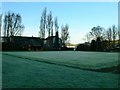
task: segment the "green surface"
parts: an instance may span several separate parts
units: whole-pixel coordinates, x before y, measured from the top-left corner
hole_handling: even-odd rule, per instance
[[[46,62],[58,64],[70,66],[76,67],[84,69],[94,69],[92,70],[98,69],[110,67],[117,66],[118,64],[118,53],[114,53],[98,52],[87,52],[71,51],[54,51],[50,52],[50,51],[48,52],[5,52],[2,54],[7,54],[23,58],[26,58],[34,60]]]
[[[108,73],[92,72],[94,71],[83,70],[75,68],[68,67],[57,65],[46,63],[40,62],[36,62],[36,61],[31,59],[31,60],[16,57],[3,54],[2,57],[2,64],[3,84],[3,88],[41,88],[72,88],[70,87],[77,88],[118,88],[118,76],[119,74]],[[28,55],[25,53],[31,53],[30,56],[33,56],[35,55],[35,51],[32,55],[32,52],[21,52],[22,56],[23,54]],[[19,51],[18,53],[20,53]],[[40,53],[39,51],[38,53]],[[44,51],[43,53],[45,53]],[[50,61],[50,58],[49,59]]]

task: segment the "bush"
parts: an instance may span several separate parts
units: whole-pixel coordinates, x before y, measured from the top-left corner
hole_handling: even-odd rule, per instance
[[[76,47],[76,51],[89,51],[90,50],[90,46],[85,44],[80,44]]]

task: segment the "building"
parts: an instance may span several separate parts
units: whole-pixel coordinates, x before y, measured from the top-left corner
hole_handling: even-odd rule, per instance
[[[61,50],[62,46],[62,40],[59,38],[55,36],[51,36],[51,37],[46,38],[44,43],[45,49],[50,50],[56,50],[54,51],[58,50]]]
[[[50,50],[61,50],[62,43],[61,39],[56,37],[56,36],[49,37],[45,39],[41,39],[38,37],[30,37],[16,36],[12,36],[10,37],[2,37],[2,48],[3,52],[4,50],[6,51],[7,49],[7,51],[11,50],[26,51],[35,51]]]

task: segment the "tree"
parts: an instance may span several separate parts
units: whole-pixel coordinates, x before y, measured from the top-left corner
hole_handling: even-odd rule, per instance
[[[91,45],[91,50],[94,51],[101,51],[102,47],[101,48],[102,43],[101,45],[102,40],[104,40],[105,36],[105,32],[104,34],[105,29],[103,27],[99,26],[95,27],[94,26],[91,30],[91,32],[89,32],[90,36],[88,38],[91,36],[93,40],[94,38],[95,40],[96,41],[92,40]],[[94,48],[95,48],[95,49],[94,50]]]
[[[104,51],[108,51],[109,50],[108,47],[108,41],[107,40],[103,40],[101,43],[101,50]]]
[[[8,21],[8,16],[6,14],[4,17],[4,36],[10,36],[5,34],[9,34],[7,30],[9,29],[7,29]]]
[[[101,38],[99,37],[97,37],[96,44],[96,51],[101,51],[102,47],[101,46]]]
[[[107,37],[109,46],[109,50],[111,47],[112,35],[112,30],[110,26],[107,31]]]
[[[92,37],[91,37],[90,33],[87,33],[85,36],[85,40],[86,42],[90,42]]]
[[[51,10],[47,17],[47,27],[48,33],[48,37],[53,36],[53,22],[52,17],[52,13]]]
[[[12,36],[16,36],[20,35],[20,37],[22,33],[25,27],[23,27],[25,26],[21,24],[22,20],[22,17],[18,14],[13,13],[9,12],[8,13],[8,14],[4,16],[4,36],[7,37]]]
[[[60,50],[59,35],[59,33],[58,29],[59,29],[57,17],[55,17],[54,21],[55,33],[56,33],[55,36],[56,36],[55,39],[55,45],[54,43],[55,50]]]
[[[42,15],[40,21],[40,29],[39,34],[40,38],[45,38],[46,25],[46,18],[47,8],[45,7],[42,13]]]
[[[39,37],[41,38],[45,38],[45,31],[43,25],[43,19],[41,16],[40,25]]]
[[[68,32],[69,26],[67,24],[66,25],[61,27],[61,31],[62,29],[61,33],[61,37],[64,48],[65,47],[65,43],[66,43],[69,37],[69,30]]]
[[[91,30],[91,32],[89,32],[90,34],[93,38],[93,39],[97,39],[98,37],[102,37],[103,33],[103,28],[99,26],[95,27],[94,26]]]
[[[86,44],[79,44],[78,46],[77,44],[76,51],[89,51],[90,50],[90,46]]]
[[[54,22],[55,26],[54,24],[55,28],[55,32],[57,32],[59,28],[58,23],[57,17],[56,17]]]
[[[113,49],[115,49],[115,42],[117,35],[117,29],[115,25],[113,25],[112,28],[112,32],[113,36],[112,34],[113,38]]]
[[[97,41],[93,40],[92,39],[90,47],[90,51],[96,51],[96,42]]]

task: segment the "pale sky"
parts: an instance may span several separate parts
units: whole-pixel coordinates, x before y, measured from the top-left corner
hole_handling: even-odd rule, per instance
[[[61,31],[61,25],[63,24],[67,24],[69,25],[70,39],[71,43],[80,43],[84,42],[83,39],[86,33],[88,33],[91,29],[93,27],[99,25],[102,27],[104,27],[106,30],[109,26],[116,25],[117,27],[118,23],[118,3],[116,2],[3,2],[2,5],[2,11],[3,15],[9,11],[16,12],[14,13],[19,13],[22,17],[22,23],[24,24],[25,28],[24,33],[23,31],[23,36],[30,36],[38,37],[38,36],[40,21],[41,14],[44,8],[47,7],[47,13],[49,13],[49,11],[52,11],[53,17],[58,17],[59,29],[59,35]]]

